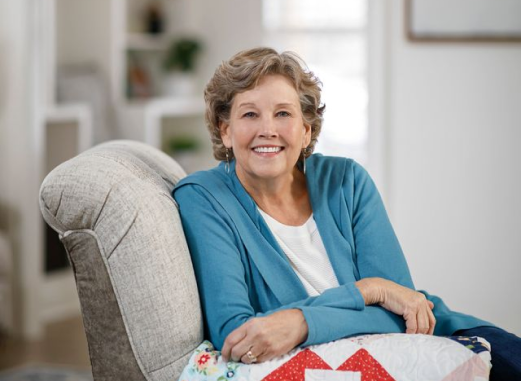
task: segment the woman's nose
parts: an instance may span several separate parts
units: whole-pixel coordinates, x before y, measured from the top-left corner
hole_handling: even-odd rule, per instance
[[[266,119],[262,121],[262,123],[261,127],[259,131],[259,135],[260,137],[269,138],[277,137],[278,136],[277,129],[275,121],[271,118],[266,118]]]

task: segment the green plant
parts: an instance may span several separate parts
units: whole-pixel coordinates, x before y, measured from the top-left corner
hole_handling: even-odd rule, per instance
[[[183,38],[172,42],[172,43],[167,51],[163,66],[167,71],[178,70],[185,72],[189,72],[195,69],[196,58],[202,47],[200,42],[196,39],[187,38]]]
[[[199,141],[195,138],[191,136],[179,136],[173,138],[168,141],[168,150],[172,153],[176,153],[192,151],[197,151],[200,146]]]

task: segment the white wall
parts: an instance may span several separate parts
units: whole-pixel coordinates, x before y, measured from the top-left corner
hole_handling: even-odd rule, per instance
[[[409,263],[417,287],[441,296],[452,309],[479,316],[521,336],[521,298],[518,281],[521,267],[521,236],[520,232],[521,202],[521,151],[518,147],[521,141],[521,43],[410,43],[404,38],[403,0],[394,0],[388,8],[388,60],[385,64],[389,78],[388,98],[389,122],[386,133],[387,189],[388,209]]]
[[[41,183],[38,157],[40,150],[36,128],[37,109],[36,102],[40,94],[36,85],[36,76],[38,68],[31,44],[35,41],[34,37],[37,32],[34,16],[33,0],[22,0],[16,1],[0,0],[0,57],[2,57],[0,67],[0,133],[1,169],[0,202],[3,206],[1,221],[7,231],[13,251],[16,276],[14,285],[15,315],[15,330],[27,337],[37,337],[41,332],[39,321],[39,286],[41,278],[41,218],[38,206],[38,190]]]
[[[81,65],[90,64],[97,67],[107,81],[111,73],[111,8],[110,1],[104,0],[56,0],[56,11],[57,65]]]
[[[7,162],[8,136],[7,125],[9,122],[7,114],[9,97],[6,91],[9,79],[8,70],[8,61],[4,59],[0,61],[0,179],[5,179],[7,175]],[[0,1],[0,51],[3,57],[7,57],[7,49],[11,49],[7,37],[10,26],[5,19],[7,16],[7,5],[5,0]],[[6,205],[7,185],[7,181],[0,181],[0,229],[7,229],[7,209]]]
[[[261,45],[263,40],[262,33],[262,0],[230,0],[210,1],[198,0],[200,4],[201,16],[201,31],[203,36],[207,42],[203,58],[203,74],[207,82],[211,77],[219,64],[241,50],[252,48]]]

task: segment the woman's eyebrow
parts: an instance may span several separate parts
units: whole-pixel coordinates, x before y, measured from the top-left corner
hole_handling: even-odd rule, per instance
[[[246,106],[254,106],[256,105],[252,102],[245,102],[240,104],[239,103],[238,108]]]
[[[238,105],[237,108],[248,107],[257,107],[255,103],[251,102],[243,102]],[[290,102],[283,102],[275,105],[277,107],[296,107],[296,105]]]
[[[292,103],[291,103],[287,102],[289,103],[279,103],[275,105],[278,107],[296,107],[296,105]]]

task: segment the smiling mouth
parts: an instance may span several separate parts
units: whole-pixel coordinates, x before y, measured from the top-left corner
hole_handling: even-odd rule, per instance
[[[258,153],[277,153],[283,150],[283,147],[256,147],[252,150]]]

